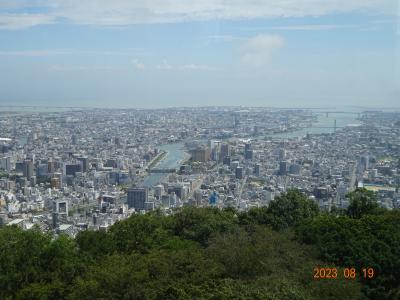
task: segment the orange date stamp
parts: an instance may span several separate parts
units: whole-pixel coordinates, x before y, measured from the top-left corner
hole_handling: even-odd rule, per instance
[[[356,279],[360,278],[362,279],[369,280],[375,278],[376,276],[375,270],[371,267],[364,267],[359,270],[353,267],[350,267],[341,269],[333,267],[315,267],[313,277],[315,280],[326,279],[334,279],[339,278],[352,279]]]

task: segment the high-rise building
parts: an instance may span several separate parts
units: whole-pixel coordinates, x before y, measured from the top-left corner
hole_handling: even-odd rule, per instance
[[[30,160],[25,160],[24,163],[23,175],[28,179],[30,179],[34,174],[34,169],[33,162]]]
[[[0,144],[0,153],[8,153],[10,146],[6,144],[2,144],[1,146]]]
[[[219,161],[220,153],[220,149],[219,145],[217,145],[213,147],[211,153],[211,159],[214,161]]]
[[[56,177],[52,177],[54,178],[51,178],[51,188],[56,189],[60,189],[61,185],[60,183],[60,179]]]
[[[137,211],[143,210],[147,209],[145,203],[148,202],[148,189],[146,188],[131,188],[129,189],[128,188],[128,193],[127,200],[129,209],[130,208],[134,208],[136,212]]]
[[[78,172],[81,172],[82,170],[81,164],[66,164],[65,167],[65,175],[68,176],[76,176],[74,175]]]
[[[115,159],[107,159],[105,166],[107,167],[116,168],[117,166],[117,160]],[[150,156],[148,156],[147,160],[146,157],[149,154],[145,155],[145,158],[147,161],[150,161]]]
[[[235,171],[238,166],[239,168],[239,161],[235,160],[236,161],[232,161],[230,165],[232,171]]]
[[[58,179],[57,184],[55,187],[55,188],[59,188],[58,189],[62,187],[63,185],[63,177],[62,173],[55,172],[57,173],[53,173],[52,178],[56,178]]]
[[[208,148],[206,147],[200,147],[191,151],[192,160],[195,161],[201,162],[205,162],[209,161],[210,157],[210,152]]]
[[[243,168],[241,167],[237,167],[235,170],[235,177],[238,179],[243,179]]]
[[[289,173],[295,175],[299,175],[300,173],[301,168],[299,164],[293,163],[295,164],[291,164],[289,167]]]
[[[253,134],[256,135],[259,133],[259,127],[258,126],[254,126],[253,129]]]
[[[43,176],[47,176],[48,174],[48,165],[46,163],[42,163],[37,166],[37,175],[41,177]]]
[[[195,190],[194,193],[194,198],[196,202],[197,207],[198,206],[201,205],[203,196],[203,194],[202,190]]]
[[[255,164],[254,168],[254,172],[255,176],[259,177],[261,172],[260,173],[261,165],[259,164]]]
[[[65,221],[68,216],[68,202],[63,200],[54,200],[53,203],[52,222],[52,224],[53,228],[57,228],[59,226],[60,220],[61,219]]]
[[[86,157],[80,157],[76,159],[81,163],[82,168],[82,172],[87,172],[88,170],[88,158]]]
[[[32,187],[36,186],[37,182],[37,177],[35,176],[31,176],[30,181],[31,186],[34,186]]]
[[[281,161],[279,165],[279,175],[283,176],[287,174],[287,162],[285,161]]]
[[[48,173],[54,173],[55,169],[55,165],[54,161],[50,160],[49,160],[47,164],[48,164]]]
[[[183,199],[185,196],[185,190],[183,185],[179,184],[175,184],[168,187],[168,193],[175,193],[178,198]]]
[[[254,159],[253,158],[253,150],[251,149],[247,149],[249,150],[245,150],[245,159],[250,160]]]
[[[231,157],[230,156],[226,156],[223,160],[223,164],[226,165],[228,165],[228,167],[231,163]]]
[[[229,156],[230,156],[230,149],[229,144],[225,143],[223,143],[222,145],[221,143],[220,152],[219,161],[222,162],[223,162],[226,157]]]
[[[234,127],[237,128],[240,126],[240,114],[239,112],[235,112],[234,117]]]
[[[54,206],[53,207],[54,212],[58,213],[60,215],[68,216],[68,202],[64,200],[55,200],[53,203]]]
[[[25,166],[24,162],[16,162],[15,167],[16,172],[20,173],[24,173]]]
[[[363,155],[365,156],[361,156],[360,160],[362,169],[363,171],[369,169],[369,156],[367,155]]]
[[[2,158],[1,159],[1,166],[0,164],[1,169],[8,171],[12,170],[11,169],[11,157],[4,157]]]
[[[286,152],[285,148],[280,148],[278,151],[278,159],[281,160],[281,161],[286,159]]]

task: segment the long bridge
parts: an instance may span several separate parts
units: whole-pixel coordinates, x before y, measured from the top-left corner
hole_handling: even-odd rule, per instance
[[[332,129],[345,128],[342,126],[313,126],[309,127],[301,127],[304,128],[308,128],[306,129],[311,128],[326,129]]]
[[[164,174],[171,173],[176,173],[177,171],[177,170],[172,168],[170,169],[161,169],[154,168],[150,169],[147,169],[147,172],[151,174],[152,173],[166,173]]]
[[[337,122],[335,118],[333,126],[313,126],[313,125],[305,127],[301,127],[304,128],[308,129],[310,128],[327,129],[333,129],[335,133],[337,129],[340,128],[344,128],[344,126],[337,126]]]
[[[346,114],[357,115],[358,118],[360,118],[362,114],[363,113],[357,112],[341,111],[325,111],[323,112],[319,112],[321,113],[325,113],[326,117],[329,117],[329,114]]]

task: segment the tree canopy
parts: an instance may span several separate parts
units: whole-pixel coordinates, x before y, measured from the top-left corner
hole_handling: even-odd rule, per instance
[[[345,196],[349,199],[349,206],[347,210],[347,215],[352,218],[360,218],[365,215],[374,213],[378,211],[378,205],[374,193],[363,188],[358,188],[354,191]]]
[[[363,210],[357,217],[344,215],[338,216],[319,212],[317,206],[305,196],[294,190],[277,197],[268,208],[256,208],[240,213],[233,209],[201,208],[188,207],[178,210],[170,216],[166,216],[157,211],[143,215],[135,215],[114,225],[108,232],[96,231],[82,231],[75,240],[62,235],[55,239],[36,230],[24,231],[16,227],[7,226],[0,229],[0,299],[366,299],[398,299],[400,289],[398,280],[400,267],[400,216],[399,212]],[[317,266],[357,267],[373,267],[377,273],[377,277],[370,281],[339,278],[335,280],[313,280],[313,269]]]

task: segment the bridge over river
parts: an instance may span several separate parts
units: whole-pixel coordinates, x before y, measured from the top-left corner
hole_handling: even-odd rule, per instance
[[[152,169],[147,169],[147,172],[151,174],[156,173],[162,173],[166,174],[171,173],[175,173],[178,171],[174,168],[168,168],[164,169],[154,168],[150,168]]]

